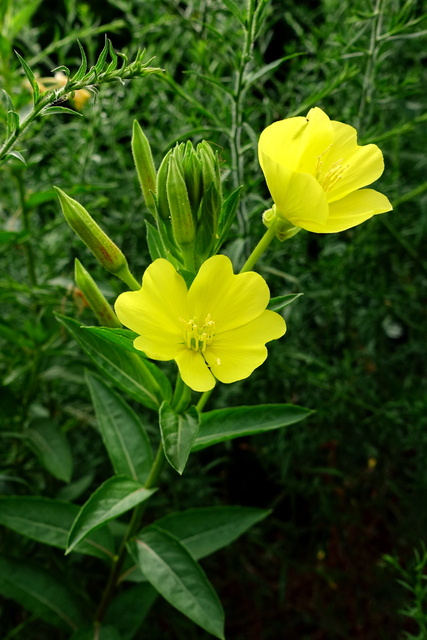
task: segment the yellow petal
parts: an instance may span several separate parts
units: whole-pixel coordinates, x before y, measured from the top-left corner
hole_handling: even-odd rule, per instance
[[[262,313],[269,302],[270,294],[268,287],[265,281],[258,273],[252,272],[234,275],[232,263],[229,258],[223,255],[215,255],[203,263],[188,293],[188,304],[192,317],[196,318],[198,323],[203,323],[209,314],[215,323],[215,333],[229,330],[251,321]]]
[[[298,117],[290,118],[276,122],[266,128],[262,133],[259,140],[259,158],[262,169],[266,175],[265,162],[267,157],[292,171],[306,172],[314,175],[318,156],[324,153],[333,140],[333,132],[329,118],[321,109],[315,108],[310,111],[307,117]]]
[[[350,194],[338,201],[331,204],[329,208],[330,212],[329,218],[325,225],[319,225],[311,230],[318,233],[330,233],[342,231],[353,227],[367,220],[373,216],[379,214],[392,210],[392,206],[387,197],[377,191],[370,189],[361,189]]]
[[[208,348],[205,354],[206,360],[211,368],[212,373],[222,382],[228,383],[247,378],[259,366],[263,363],[267,356],[267,350],[264,346],[266,342],[279,338],[286,332],[286,324],[284,320],[279,314],[266,310],[257,318],[251,322],[241,327],[215,336],[213,343]]]
[[[315,178],[308,174],[294,172],[268,158],[264,158],[264,171],[268,187],[276,206],[276,210],[279,216],[284,218],[295,226],[310,230],[309,224],[311,220],[318,224],[325,223],[328,217],[328,207],[325,192]]]
[[[134,348],[145,353],[148,358],[164,361],[176,359],[182,351],[187,349],[184,344],[183,337],[182,335],[177,336],[169,334],[164,334],[159,332],[148,335],[139,336],[133,341]]]
[[[186,349],[176,358],[182,380],[192,389],[199,392],[203,392],[212,389],[215,385],[215,380],[200,352],[196,352],[192,350]]]
[[[175,342],[183,335],[181,317],[188,321],[187,294],[187,289],[184,281],[169,261],[162,259],[157,259],[146,270],[143,277],[142,287],[139,291],[122,293],[118,298],[115,304],[116,313],[122,324],[141,335],[148,335],[169,334]]]
[[[382,152],[376,145],[372,144],[359,146],[357,142],[357,131],[349,125],[333,121],[334,140],[330,150],[322,157],[323,164],[322,169],[325,174],[335,166],[340,165],[343,169],[341,178],[327,191],[327,199],[330,204],[352,192],[370,184],[379,178],[384,170],[384,162]]]

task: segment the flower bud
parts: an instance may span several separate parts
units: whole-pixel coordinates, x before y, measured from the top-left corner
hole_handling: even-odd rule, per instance
[[[185,181],[174,155],[170,158],[166,184],[167,190],[167,196],[170,212],[174,238],[178,246],[189,245],[195,240],[195,227],[191,208]]]
[[[169,161],[172,151],[170,150],[163,159],[158,171],[156,184],[157,204],[157,210],[161,219],[168,221],[170,217],[169,204],[168,205],[166,184],[167,180]]]
[[[138,122],[135,120],[133,124],[132,149],[132,153],[145,202],[149,210],[154,214],[155,212],[155,204],[153,196],[156,192],[156,171],[153,160],[150,145]]]
[[[101,325],[113,328],[119,328],[122,326],[115,314],[112,308],[109,304],[91,276],[78,259],[75,259],[75,280],[78,287],[95,315],[99,321]]]
[[[55,187],[61,206],[64,215],[68,223],[73,230],[92,252],[99,262],[106,270],[120,278],[132,288],[139,288],[140,286],[134,279],[129,270],[125,256],[115,244],[97,224],[83,206],[60,189]]]

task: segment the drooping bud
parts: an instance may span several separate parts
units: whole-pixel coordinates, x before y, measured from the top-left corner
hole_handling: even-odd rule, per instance
[[[61,206],[64,216],[70,226],[91,251],[100,263],[106,270],[120,278],[133,289],[139,289],[140,285],[133,277],[129,270],[126,258],[121,251],[99,226],[83,206],[60,189],[55,187]]]
[[[75,259],[75,280],[78,288],[83,295],[91,309],[99,321],[101,325],[113,328],[119,328],[122,326],[111,306],[106,299],[87,270],[83,266],[78,259]]]
[[[136,119],[133,123],[133,132],[131,145],[132,147],[132,152],[140,184],[146,205],[151,212],[155,215],[155,204],[153,196],[156,192],[156,172],[149,142]]]

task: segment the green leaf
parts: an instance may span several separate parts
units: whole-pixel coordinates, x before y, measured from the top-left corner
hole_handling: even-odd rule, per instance
[[[70,640],[123,640],[122,637],[115,626],[95,623],[93,627],[88,629],[82,629],[73,634]]]
[[[165,249],[164,245],[159,232],[152,224],[145,220],[146,227],[147,231],[147,242],[150,256],[153,261],[159,258],[163,258],[167,259],[167,253]]]
[[[44,544],[60,548],[66,550],[68,533],[80,509],[77,505],[55,499],[35,496],[6,496],[0,498],[0,524],[5,526],[20,534]],[[74,551],[103,559],[111,560],[114,556],[114,541],[108,529],[104,528],[87,537],[77,547]]]
[[[202,569],[184,546],[168,532],[150,526],[144,529],[130,546],[133,555],[150,583],[169,603],[201,627],[219,639],[224,640],[224,616],[220,601]]]
[[[95,364],[103,375],[107,376],[114,384],[133,398],[150,409],[158,410],[163,399],[170,400],[172,395],[170,383],[164,374],[153,364],[137,354],[124,353],[113,345],[107,344],[105,340],[89,332],[76,321],[56,313],[57,320],[65,327]]]
[[[9,110],[7,113],[7,119],[8,135],[16,133],[14,132],[19,132],[20,122],[19,116],[15,111]]]
[[[127,329],[101,327],[95,326],[83,326],[84,330],[92,333],[98,336],[104,340],[113,344],[129,352],[138,354],[138,351],[134,348],[133,343],[138,334]]]
[[[104,68],[105,62],[108,54],[109,48],[109,42],[108,38],[106,38],[104,47],[99,56],[94,68],[97,73],[98,74],[102,72]]]
[[[0,592],[4,597],[14,599],[38,617],[61,629],[75,630],[81,625],[83,618],[78,604],[75,598],[65,585],[63,579],[58,579],[43,569],[32,565],[27,560],[22,561],[12,558],[0,557]]]
[[[120,640],[133,640],[138,629],[141,625],[152,606],[157,596],[156,590],[148,583],[144,583],[131,586],[125,590],[122,590],[111,602],[107,610],[105,617],[105,622],[114,624],[120,635]]]
[[[42,116],[46,116],[64,113],[72,115],[76,115],[82,117],[84,115],[75,110],[64,107],[58,106],[50,106],[52,107],[47,107],[40,112],[41,117]]]
[[[86,372],[86,380],[89,387],[97,418],[97,423],[115,473],[119,475],[124,475],[144,483],[149,473],[153,460],[153,454],[149,439],[139,418],[129,405],[100,378],[90,372]]]
[[[33,72],[29,66],[26,62],[23,57],[21,57],[19,53],[15,51],[15,53],[18,58],[27,78],[28,79],[33,90],[33,96],[34,104],[37,104],[40,94],[40,90],[38,84],[36,80]]]
[[[219,238],[215,246],[215,253],[217,252],[227,238],[231,226],[235,219],[236,212],[239,202],[242,187],[238,187],[224,202],[221,210],[218,227]]]
[[[159,421],[164,451],[166,458],[171,465],[178,473],[182,474],[190,453],[199,428],[199,415],[197,409],[193,406],[186,412],[182,414],[177,414],[165,400],[160,407],[159,416]]]
[[[16,150],[11,150],[13,151],[9,151],[4,155],[14,157],[24,164],[25,166],[27,165],[26,161],[24,157],[20,152]]]
[[[79,40],[77,40],[77,43],[79,47],[82,61],[80,66],[78,70],[72,79],[73,83],[76,83],[81,81],[84,77],[86,73],[87,69],[87,58],[84,49],[81,44]]]
[[[114,476],[103,483],[91,496],[81,509],[76,518],[69,533],[67,554],[91,532],[111,520],[116,518],[148,499],[157,489],[147,489],[141,484],[124,476]]]
[[[253,435],[288,426],[303,420],[311,414],[311,410],[291,404],[273,404],[269,405],[263,405],[245,406],[215,410],[201,414],[201,422],[199,432],[192,450],[199,450],[217,443],[247,435]]]
[[[244,13],[240,8],[234,1],[235,0],[222,0],[223,4],[227,7],[238,21],[244,26],[245,26],[246,22],[245,14]]]
[[[188,550],[195,559],[201,559],[230,544],[252,526],[267,517],[272,511],[253,508],[236,506],[220,506],[185,510],[167,515],[155,521],[154,525],[174,535]]]
[[[289,294],[284,296],[280,296],[270,299],[267,309],[274,311],[278,311],[295,301],[298,298],[305,294],[301,293],[294,294]]]
[[[248,87],[259,80],[265,75],[274,70],[287,60],[304,55],[304,52],[295,52],[291,54],[278,59],[268,64],[263,66],[256,71],[248,75],[245,80],[245,87]]]
[[[52,421],[40,418],[32,422],[30,428],[25,432],[26,440],[35,453],[41,465],[56,478],[65,482],[69,482],[72,476],[73,462],[72,454],[68,440],[57,424]]]

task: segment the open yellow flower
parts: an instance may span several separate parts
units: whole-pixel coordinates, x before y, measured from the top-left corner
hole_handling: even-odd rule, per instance
[[[316,107],[310,110],[307,117],[294,117],[273,123],[262,132],[259,142],[259,161],[275,204],[272,217],[284,220],[296,227],[319,233],[338,232],[360,224],[374,215],[390,211],[393,207],[384,195],[374,190],[362,188],[378,179],[384,171],[383,155],[375,144],[359,146],[357,142],[357,132],[353,127],[330,119],[321,109]]]
[[[120,322],[140,335],[134,341],[135,348],[144,352],[150,358],[157,360],[176,360],[183,381],[193,390],[203,392],[214,388],[215,379],[228,383],[247,378],[267,357],[266,342],[281,337],[286,331],[285,321],[279,314],[265,309],[271,297],[267,284],[259,274],[251,272],[235,275],[229,258],[223,255],[215,255],[203,263],[189,290],[171,263],[164,259],[157,259],[145,270],[140,291],[122,293],[116,301],[115,309]]]

